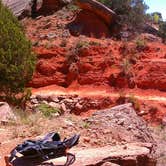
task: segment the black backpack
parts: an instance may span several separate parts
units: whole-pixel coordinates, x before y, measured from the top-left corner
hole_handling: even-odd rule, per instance
[[[9,163],[11,163],[18,158],[17,155],[18,153],[22,154],[24,158],[32,159],[36,159],[39,158],[43,160],[41,161],[46,161],[53,158],[59,158],[57,157],[67,156],[67,160],[65,166],[68,166],[74,163],[75,159],[75,157],[73,154],[67,153],[67,149],[69,149],[74,146],[78,144],[79,139],[80,135],[75,135],[72,137],[68,139],[64,139],[62,142],[60,139],[60,137],[58,133],[48,133],[43,139],[37,140],[27,140],[21,144],[16,146],[11,152],[10,155],[9,159]]]

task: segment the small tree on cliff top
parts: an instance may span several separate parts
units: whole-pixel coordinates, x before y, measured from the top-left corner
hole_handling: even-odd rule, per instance
[[[2,2],[0,0],[0,95],[4,95],[8,98],[15,98],[16,93],[24,92],[25,85],[29,82],[31,78],[34,70],[35,62],[35,57],[31,50],[31,45],[29,41],[26,38],[23,32],[22,28],[17,19],[13,15],[7,8],[3,6]]]
[[[133,28],[138,27],[145,22],[146,16],[145,12],[148,7],[144,2],[143,0],[97,0],[101,2],[117,13],[117,16],[118,14],[120,18],[120,22],[122,25],[125,24]]]
[[[164,43],[166,43],[166,21],[161,21],[159,24],[159,34],[161,38],[162,38]]]

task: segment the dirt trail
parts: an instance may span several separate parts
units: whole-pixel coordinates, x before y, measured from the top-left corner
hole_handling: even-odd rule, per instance
[[[105,88],[88,87],[84,87],[78,88],[80,87],[75,88],[71,88],[67,89],[60,87],[50,86],[45,88],[39,89],[35,89],[32,91],[34,96],[35,95],[39,94],[46,95],[78,95],[82,97],[111,97],[115,98],[119,97],[121,93],[125,94],[126,98],[127,97],[133,96],[139,100],[146,101],[154,101],[159,102],[166,103],[166,94],[165,92],[148,90],[142,91],[144,90],[132,90],[118,91],[112,90]]]

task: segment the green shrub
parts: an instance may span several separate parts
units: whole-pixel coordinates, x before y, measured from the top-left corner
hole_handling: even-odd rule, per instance
[[[155,14],[154,14],[153,19],[154,23],[157,24],[159,23],[159,18],[160,20],[159,15]]]
[[[120,24],[127,25],[130,27],[139,27],[144,23],[146,19],[146,15],[145,13],[147,8],[148,8],[146,4],[145,4],[143,0],[97,0],[104,4],[108,7],[114,11],[119,15],[120,19]]]
[[[43,103],[42,103],[35,108],[42,113],[45,117],[49,117],[48,118],[53,116],[53,114],[57,114],[55,113],[61,114],[61,110],[57,108],[52,107],[47,104]]]
[[[80,49],[84,49],[89,47],[89,42],[83,40],[79,40],[76,44],[75,48],[78,50]]]
[[[163,20],[162,15],[160,12],[153,12],[152,14],[151,12],[151,17],[153,22],[157,24],[161,21]]]
[[[159,25],[159,34],[161,38],[162,38],[164,43],[166,42],[166,21],[161,21]]]
[[[80,8],[72,3],[71,3],[67,5],[67,7],[70,11],[75,12],[79,10],[80,10]]]
[[[3,6],[2,2],[0,0],[0,88],[1,94],[5,95],[5,98],[10,99],[16,98],[16,94],[21,93],[19,92],[24,92],[26,84],[31,80],[35,65],[35,57],[31,49],[31,44],[26,38],[24,34],[23,29],[19,23],[18,21],[7,8]]]
[[[136,44],[136,48],[140,50],[145,48],[147,45],[146,40],[139,38],[137,38],[135,44]]]

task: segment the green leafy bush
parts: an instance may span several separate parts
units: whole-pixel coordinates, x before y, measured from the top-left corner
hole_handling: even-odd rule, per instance
[[[35,64],[35,57],[31,49],[31,44],[26,38],[24,34],[23,29],[16,18],[13,15],[7,8],[3,6],[2,2],[0,0],[0,87],[1,95],[3,94],[6,98],[11,99],[16,98],[16,94],[21,93],[19,92],[24,92],[26,84],[30,81],[34,70]]]
[[[159,34],[161,38],[162,38],[164,43],[166,42],[166,21],[161,21],[159,25]]]
[[[42,103],[35,108],[40,111],[44,116],[49,118],[50,117],[54,115],[52,114],[57,114],[55,113],[61,114],[61,110],[57,108],[52,107],[47,104],[43,103]]]
[[[135,42],[137,50],[138,49],[139,50],[144,50],[142,49],[146,48],[147,44],[145,39],[137,38]]]
[[[146,15],[145,12],[148,7],[144,2],[143,0],[97,0],[104,4],[108,7],[114,11],[119,15],[120,19],[120,24],[125,24],[131,27],[139,27],[144,23],[146,19]]]

